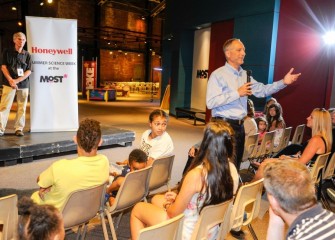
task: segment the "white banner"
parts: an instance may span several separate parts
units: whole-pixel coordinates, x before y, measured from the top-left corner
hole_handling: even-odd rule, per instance
[[[30,106],[31,132],[77,131],[78,125],[78,120],[77,71],[78,66],[77,59],[77,20],[36,17],[26,17],[27,35],[27,42],[28,50],[32,56],[32,61],[33,71],[30,77]]]
[[[191,103],[191,107],[203,110],[207,109],[206,108],[206,93],[208,77],[209,55],[210,48],[210,44],[211,28],[205,28],[200,30],[196,30],[194,34],[194,42],[193,63],[192,82]]]

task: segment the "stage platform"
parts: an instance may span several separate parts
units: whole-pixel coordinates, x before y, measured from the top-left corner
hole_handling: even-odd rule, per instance
[[[25,132],[25,136],[21,137],[15,136],[14,133],[7,133],[3,136],[0,137],[0,167],[9,166],[24,163],[31,162],[39,158],[44,157],[62,155],[76,151],[76,145],[73,140],[73,136],[77,133],[75,132],[61,132],[39,133],[35,133]],[[102,126],[102,135],[103,142],[101,148],[108,148],[124,146],[131,146],[133,141],[135,140],[135,132],[108,126]]]

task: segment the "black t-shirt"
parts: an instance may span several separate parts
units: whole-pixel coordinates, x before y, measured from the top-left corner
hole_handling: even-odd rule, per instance
[[[24,50],[23,49],[21,53],[19,53],[13,48],[11,49],[5,49],[3,52],[1,65],[6,65],[10,75],[14,79],[19,78],[17,69],[22,69],[23,71],[24,72],[28,70],[32,70],[31,56],[28,52]],[[29,88],[29,77],[17,84],[18,88],[20,89],[25,88]],[[3,85],[10,86],[10,85],[7,79],[3,76]]]

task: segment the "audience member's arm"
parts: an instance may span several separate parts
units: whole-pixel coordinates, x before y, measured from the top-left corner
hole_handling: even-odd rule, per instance
[[[201,143],[201,141],[197,143],[191,147],[188,153],[189,156],[191,157],[195,157],[196,149],[197,151],[200,147]]]
[[[270,205],[269,212],[269,223],[267,233],[267,240],[283,240],[284,238],[285,224],[283,220],[277,215],[273,212],[271,207]]]
[[[320,149],[324,144],[320,136],[313,136],[309,141],[301,156],[298,154],[293,157],[284,155],[280,156],[280,159],[295,158],[300,162],[306,165],[313,157],[318,151],[322,151]]]
[[[108,188],[108,189],[105,191],[109,194],[114,191],[119,190],[119,189],[125,178],[120,176],[121,177],[119,177],[114,181],[112,183]]]
[[[174,200],[172,194],[166,195],[171,199],[166,199],[172,203],[170,204],[166,204],[165,208],[169,217],[171,218],[176,216],[179,214],[183,213],[187,206],[190,202],[194,194],[200,191],[202,184],[202,179],[201,170],[196,168],[187,173],[183,182],[180,192],[176,195]]]

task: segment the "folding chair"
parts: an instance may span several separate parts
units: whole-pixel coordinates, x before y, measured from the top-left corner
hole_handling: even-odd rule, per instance
[[[262,141],[260,146],[257,147],[259,148],[255,148],[255,153],[253,153],[253,157],[251,158],[249,158],[250,164],[249,170],[250,170],[250,166],[254,171],[259,168],[256,166],[258,165],[252,164],[255,162],[261,162],[266,158],[272,155],[274,140],[274,136],[275,132],[273,131],[266,133]]]
[[[256,134],[248,136],[248,137],[245,143],[244,147],[244,151],[242,159],[242,161],[246,161],[251,157],[253,157],[252,154],[254,151],[256,147],[257,149],[258,143],[258,139],[259,133],[256,133]]]
[[[206,240],[208,234],[211,229],[217,225],[221,224],[220,228],[218,233],[222,238],[226,236],[229,231],[230,220],[230,216],[232,207],[233,199],[214,205],[210,205],[203,208],[201,212],[198,220],[191,236],[191,240]]]
[[[258,239],[251,225],[252,220],[255,219],[258,215],[260,208],[261,199],[263,186],[263,179],[259,180],[246,185],[241,186],[238,191],[233,205],[231,216],[231,228],[240,230],[241,227],[247,225],[254,239]],[[247,218],[245,220],[244,216],[245,212],[247,214]],[[252,203],[252,207],[250,206]]]
[[[279,145],[273,148],[272,156],[273,155],[276,153],[277,153],[287,146],[289,144],[290,134],[291,136],[292,127],[287,127],[289,128],[285,128],[283,133],[280,139],[279,144]]]
[[[291,141],[291,144],[301,144],[302,142],[305,128],[305,124],[300,124],[302,125],[298,125],[295,130],[293,137]]]
[[[169,182],[171,178],[172,169],[175,155],[170,156],[154,160],[152,165],[152,169],[149,181],[149,193],[165,185],[167,186],[167,190],[169,191],[170,190],[169,186]]]
[[[119,189],[114,202],[112,206],[107,205],[104,210],[107,216],[110,228],[112,234],[113,240],[116,240],[117,238],[115,229],[117,228],[121,220],[123,213],[123,211],[132,207],[137,203],[143,200],[147,196],[149,187],[149,180],[152,169],[150,165],[149,167],[136,171],[130,172],[126,175],[124,180]],[[117,213],[119,214],[115,227],[112,216]]]
[[[0,239],[7,240],[17,239],[18,214],[18,210],[17,205],[18,198],[16,194],[12,194],[14,195],[11,195],[0,198],[0,226],[2,223],[3,227],[2,232],[0,232]]]
[[[163,240],[178,240],[177,235],[178,237],[178,230],[181,230],[184,216],[184,214],[180,214],[180,215],[165,221],[159,224],[149,227],[140,230],[139,235],[137,239],[140,240],[158,240],[156,239]]]
[[[316,187],[317,191],[317,197],[319,201],[321,198],[322,181],[321,181],[323,178],[322,174],[324,169],[327,162],[327,160],[330,154],[330,152],[323,154],[318,156],[318,157],[315,162],[310,171],[312,180]]]
[[[106,183],[100,185],[91,187],[85,189],[77,190],[71,193],[61,211],[63,216],[64,226],[66,230],[76,226],[79,226],[77,234],[77,239],[85,239],[87,227],[88,222],[99,214],[100,218],[101,218],[104,236],[104,239],[108,239],[108,236],[103,213],[103,209],[101,207],[104,201],[105,197]]]

